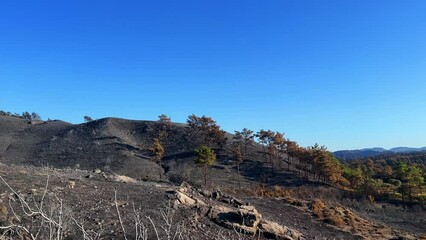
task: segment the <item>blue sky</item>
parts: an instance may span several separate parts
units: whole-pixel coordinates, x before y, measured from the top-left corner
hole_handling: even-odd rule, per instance
[[[15,112],[36,111],[44,118],[61,119],[75,123],[82,123],[84,115],[100,118],[109,116],[153,120],[164,112],[175,121],[184,122],[189,114],[212,116],[225,130],[232,131],[246,127],[254,130],[267,129],[282,131],[290,138],[305,146],[317,143],[326,145],[332,150],[382,146],[387,148],[397,146],[426,146],[426,13],[426,1],[378,1],[355,0],[269,1],[198,0],[194,1],[29,1],[7,0],[0,3],[0,109]]]

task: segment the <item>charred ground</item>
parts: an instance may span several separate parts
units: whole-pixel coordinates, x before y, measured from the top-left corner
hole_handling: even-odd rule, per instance
[[[0,116],[0,159],[2,163],[2,175],[11,186],[24,192],[42,191],[48,173],[51,179],[49,187],[75,212],[79,212],[90,227],[94,229],[101,225],[109,229],[102,238],[122,238],[122,230],[117,223],[117,218],[112,205],[115,189],[123,202],[123,211],[132,214],[131,204],[135,203],[141,211],[153,217],[157,222],[161,222],[158,212],[168,206],[170,200],[166,192],[185,181],[196,188],[209,190],[218,189],[255,206],[268,219],[301,232],[306,239],[334,239],[375,238],[379,239],[400,238],[418,238],[426,233],[422,212],[415,215],[401,208],[387,203],[374,204],[349,198],[348,193],[332,186],[304,177],[295,170],[284,165],[276,165],[273,169],[261,153],[262,145],[252,143],[249,147],[250,156],[242,163],[238,175],[232,153],[232,135],[226,133],[226,144],[216,149],[217,157],[216,164],[209,170],[209,186],[204,188],[201,173],[194,163],[196,145],[186,131],[186,124],[172,124],[165,147],[165,153],[161,166],[152,161],[152,139],[156,137],[159,122],[151,121],[137,121],[114,118],[106,118],[75,125],[61,121],[31,121],[9,116]],[[206,232],[211,232],[212,240],[218,231],[227,231],[206,217],[194,219],[198,210],[186,207],[177,209],[176,219],[190,219],[192,239],[207,239]],[[352,227],[341,226],[325,221],[323,217],[316,216],[312,209],[312,201],[319,199],[327,203],[322,211],[327,213],[341,211],[334,206],[341,206],[351,211],[363,225],[353,223]],[[264,193],[274,186],[278,186],[283,192],[272,196]],[[116,176],[125,176],[135,180],[124,183]],[[341,217],[343,221],[352,217],[347,214]],[[75,187],[69,188],[69,182],[75,182]],[[2,192],[10,191],[3,184]],[[203,201],[214,201],[207,198]],[[96,168],[98,173],[92,173]]]

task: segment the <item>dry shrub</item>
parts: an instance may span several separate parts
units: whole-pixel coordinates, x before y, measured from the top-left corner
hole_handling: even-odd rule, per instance
[[[347,225],[355,229],[356,227],[356,219],[353,213],[347,209],[345,209],[343,213],[344,213],[344,220],[346,224]]]
[[[289,189],[286,189],[280,186],[276,185],[272,187],[266,187],[262,185],[261,185],[259,186],[258,186],[253,189],[254,195],[258,197],[277,198],[292,198],[294,193],[293,194],[293,190]]]
[[[290,197],[289,198],[285,198],[286,203],[290,204],[291,205],[304,208],[306,207],[306,203],[303,201]]]
[[[344,217],[342,213],[337,210],[337,208],[325,208],[323,211],[323,217],[324,217],[323,221],[329,224],[330,224],[334,225],[338,227],[342,227],[345,226],[345,222],[343,218]]]
[[[314,216],[321,219],[326,223],[342,228],[343,227],[349,223],[353,226],[353,216],[348,214],[349,212],[341,206],[332,207],[328,206],[320,199],[316,199],[311,202],[310,207],[311,210]]]
[[[355,219],[353,215],[351,213],[350,215],[346,215],[345,218],[345,220],[346,224],[350,226],[355,229],[356,227],[355,223]]]
[[[273,193],[275,196],[275,197],[292,198],[294,194],[292,189],[285,189],[277,185],[272,188]]]
[[[254,195],[258,197],[263,197],[265,196],[265,192],[266,190],[264,186],[262,185],[258,186],[256,186],[253,190]]]
[[[323,201],[319,199],[314,199],[310,205],[310,207],[313,213],[316,217],[321,218],[323,217],[323,212],[325,208],[325,205]]]
[[[250,188],[243,188],[239,189],[235,189],[234,191],[229,192],[229,194],[233,194],[239,196],[243,196],[258,197],[258,196],[255,191],[256,190],[254,190]],[[234,192],[236,193],[233,193]]]
[[[328,216],[324,218],[324,222],[330,224],[334,225],[338,227],[342,227],[345,226],[345,222],[341,216],[337,215],[332,215]]]
[[[350,189],[350,185],[351,185],[350,181],[345,178],[339,178],[339,181],[338,179],[337,185],[346,190],[349,190]]]

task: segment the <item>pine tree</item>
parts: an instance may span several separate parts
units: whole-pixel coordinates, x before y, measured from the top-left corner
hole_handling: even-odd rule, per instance
[[[198,166],[202,167],[203,171],[204,183],[206,187],[207,185],[207,181],[208,167],[213,165],[215,163],[216,159],[216,155],[214,151],[210,148],[206,146],[201,146],[195,150],[195,153],[197,157],[194,161]]]
[[[252,144],[254,138],[253,131],[246,128],[243,128],[241,132],[242,139],[243,141],[244,149],[244,153],[243,154],[245,159],[249,155],[248,148],[248,146]]]
[[[158,138],[154,138],[153,141],[153,145],[149,150],[155,155],[150,159],[153,161],[157,163],[160,167],[159,172],[159,176],[161,180],[162,176],[162,166],[161,162],[164,156],[164,148],[160,142]]]
[[[188,127],[188,134],[194,141],[195,139],[199,142],[195,144],[200,143],[207,146],[212,147],[222,147],[226,142],[225,131],[223,131],[217,123],[210,117],[205,116],[199,117],[193,114],[188,117],[187,121]]]
[[[159,140],[164,143],[167,142],[168,136],[172,126],[172,123],[171,118],[164,114],[163,114],[159,116],[158,117],[157,126],[157,130],[156,130]]]
[[[84,121],[87,122],[93,121],[93,119],[89,116],[84,116]]]

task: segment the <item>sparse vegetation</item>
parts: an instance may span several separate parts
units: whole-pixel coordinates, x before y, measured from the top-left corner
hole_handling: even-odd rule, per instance
[[[204,185],[207,186],[207,182],[208,168],[214,164],[216,160],[216,155],[214,151],[210,148],[206,146],[201,146],[195,150],[195,153],[197,157],[195,160],[195,163],[202,168],[204,180]]]
[[[157,138],[154,138],[153,142],[153,146],[149,149],[154,155],[151,159],[156,162],[160,167],[159,174],[160,180],[162,177],[162,173],[161,162],[164,156],[164,148],[160,142],[161,141]]]
[[[253,131],[246,128],[243,128],[242,131],[235,131],[235,134],[234,139],[236,139],[238,144],[244,146],[243,157],[246,158],[250,154],[248,150],[249,150],[249,146],[253,143],[254,139],[255,136]]]
[[[83,117],[85,122],[90,122],[94,120],[89,116],[85,116]]]
[[[205,116],[199,117],[193,114],[188,117],[187,123],[188,127],[188,137],[194,138],[192,142],[194,142],[198,145],[203,145],[211,147],[222,147],[226,142],[225,133],[216,122],[210,117]]]
[[[235,135],[226,134],[211,117],[189,115],[187,125],[173,124],[169,116],[162,114],[156,122],[132,121],[117,119],[100,119],[89,124],[82,124],[75,126],[60,121],[42,122],[43,127],[31,125],[26,121],[3,117],[8,123],[16,121],[12,128],[5,128],[5,143],[0,143],[0,155],[18,156],[18,160],[14,159],[14,163],[48,163],[56,167],[74,167],[92,170],[98,168],[106,173],[117,172],[126,179],[110,178],[113,182],[122,182],[130,185],[139,183],[138,178],[148,182],[159,179],[167,186],[167,181],[181,184],[184,180],[201,189],[202,182],[211,189],[222,188],[241,197],[249,196],[292,206],[304,211],[311,211],[314,216],[324,222],[346,230],[349,224],[353,229],[361,227],[353,215],[344,213],[345,209],[332,206],[350,199],[352,206],[359,211],[363,211],[362,206],[367,206],[373,211],[385,204],[395,203],[422,209],[426,200],[425,173],[420,161],[394,160],[390,161],[362,160],[349,163],[339,161],[323,146],[318,145],[303,147],[296,142],[285,137],[284,133],[270,130],[260,130],[256,135],[256,144],[253,132],[245,128],[240,131],[235,131]],[[31,144],[27,155],[26,142],[19,143],[21,139],[40,135],[40,140]],[[79,181],[73,178],[68,181],[67,189],[78,189]],[[131,232],[128,221],[123,220],[124,230],[120,229],[120,234]],[[157,175],[153,162],[159,166],[159,178],[151,174]],[[0,211],[10,215],[10,211],[0,205]],[[318,187],[329,189],[327,193],[316,191]],[[92,239],[96,239],[96,231],[89,234]],[[19,141],[6,142],[16,136]],[[79,221],[80,226],[76,225],[81,233],[83,225]],[[14,114],[0,112],[4,116],[10,116]],[[123,218],[128,218],[128,213],[123,212]],[[201,169],[201,174],[197,173],[196,166]],[[86,177],[90,179],[94,177],[92,173]],[[149,221],[144,223],[145,227],[150,226]],[[144,231],[140,224],[138,232]],[[322,201],[324,208],[317,202]],[[238,189],[234,186],[238,180]],[[330,203],[330,199],[336,202]]]
[[[171,118],[164,114],[158,116],[158,123],[156,131],[157,137],[160,141],[161,142],[163,142],[163,144],[167,143],[168,138],[172,125]]]
[[[424,201],[421,196],[426,192],[426,188],[424,180],[425,173],[419,166],[412,164],[408,164],[404,161],[374,161],[371,159],[353,161],[350,166],[343,166],[343,176],[348,179],[349,185],[354,191],[368,199],[372,198],[379,200],[400,200],[404,206],[418,203],[424,206]]]

